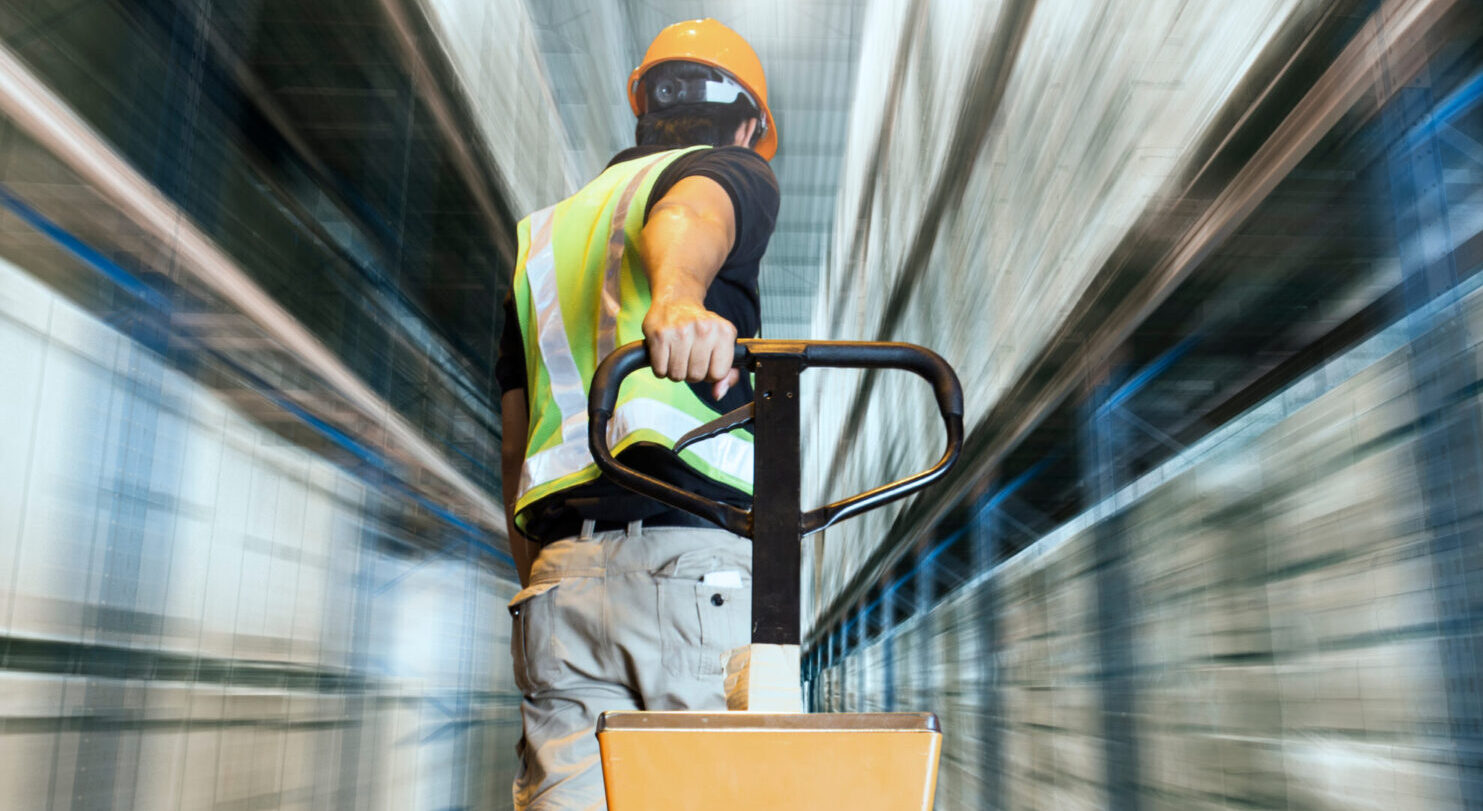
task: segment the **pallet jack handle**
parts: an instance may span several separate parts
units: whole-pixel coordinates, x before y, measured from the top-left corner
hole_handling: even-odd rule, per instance
[[[694,430],[677,444],[677,448],[750,423],[755,432],[753,507],[749,510],[692,493],[624,465],[615,458],[608,443],[608,425],[614,413],[622,379],[649,364],[646,346],[639,341],[618,348],[597,367],[589,394],[589,448],[599,470],[615,482],[638,493],[709,520],[734,533],[753,540],[753,644],[799,645],[801,539],[842,519],[871,510],[922,489],[944,476],[959,456],[963,439],[963,402],[960,383],[950,365],[930,349],[905,343],[800,341],[745,339],[738,341],[733,364],[755,373],[754,403]],[[944,454],[932,468],[804,513],[798,499],[801,490],[799,376],[808,367],[879,369],[899,369],[913,372],[932,384],[947,436]]]
[[[775,405],[789,406],[796,413],[796,375],[808,367],[879,369],[899,369],[913,372],[932,384],[948,439],[942,458],[926,470],[801,514],[798,530],[799,538],[823,529],[840,520],[863,513],[920,490],[941,478],[956,461],[963,439],[963,402],[960,384],[951,366],[933,351],[913,344],[882,342],[795,341],[744,339],[737,341],[734,365],[759,373],[775,366],[795,378],[794,385],[781,392],[758,383],[751,420],[735,420],[735,428],[746,422],[767,423]],[[755,529],[754,512],[700,496],[626,466],[613,456],[607,442],[607,429],[616,405],[621,380],[649,364],[644,342],[634,342],[616,349],[597,369],[589,396],[589,446],[599,469],[612,480],[633,491],[707,519],[741,536],[753,538]],[[774,404],[773,399],[795,401],[790,404]]]
[[[616,811],[704,807],[718,809],[793,808],[931,808],[942,741],[939,723],[932,714],[809,714],[802,712],[800,659],[801,541],[805,535],[908,495],[942,478],[959,457],[963,439],[963,399],[953,368],[934,352],[911,344],[753,340],[737,343],[734,364],[754,373],[754,402],[696,428],[674,442],[675,451],[750,424],[754,433],[752,510],[698,496],[621,464],[610,451],[608,432],[624,377],[648,366],[646,346],[639,341],[618,349],[598,366],[589,393],[589,447],[599,469],[610,479],[634,491],[708,519],[752,541],[751,641],[725,652],[726,708],[740,712],[607,712],[597,726],[608,806]],[[800,510],[800,375],[808,367],[899,369],[912,372],[931,383],[948,438],[942,457],[927,470],[807,512]],[[736,780],[738,774],[765,775],[764,780]]]

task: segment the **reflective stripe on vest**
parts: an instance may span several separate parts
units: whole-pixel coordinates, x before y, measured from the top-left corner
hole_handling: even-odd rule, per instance
[[[571,198],[529,216],[520,226],[522,249],[515,276],[517,309],[526,346],[530,425],[517,502],[517,515],[528,503],[598,477],[587,446],[586,391],[596,364],[620,343],[642,338],[641,323],[650,303],[647,282],[633,250],[644,217],[631,215],[636,203],[640,211],[662,169],[687,150],[678,150],[616,165]],[[637,441],[656,442],[670,448],[680,436],[717,415],[684,384],[660,380],[646,369],[635,373],[623,385],[609,430],[609,443],[617,452]],[[750,434],[730,434],[702,442],[680,454],[700,474],[750,493],[753,451]]]

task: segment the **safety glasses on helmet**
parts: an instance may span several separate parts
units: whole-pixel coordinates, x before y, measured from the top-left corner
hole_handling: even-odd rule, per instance
[[[673,65],[661,64],[647,72],[639,81],[640,115],[684,105],[707,103],[730,104],[741,98],[745,99],[754,111],[759,109],[757,102],[742,86],[720,71],[693,64],[686,63]],[[765,117],[759,116],[758,137],[765,130]]]

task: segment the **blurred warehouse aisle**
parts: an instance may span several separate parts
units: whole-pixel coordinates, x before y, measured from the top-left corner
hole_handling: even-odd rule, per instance
[[[981,33],[932,31],[929,15],[866,30],[895,44],[899,62],[879,71],[876,86],[976,60],[972,100],[856,93],[853,134],[840,204],[862,215],[837,230],[814,321],[822,337],[886,337],[934,344],[960,369],[969,398],[970,448],[948,492],[842,526],[814,544],[811,699],[816,709],[937,709],[947,731],[939,808],[1483,808],[1479,636],[1483,591],[1478,256],[1483,67],[1477,6],[1446,3],[1106,4],[1096,16],[1074,3],[1039,2],[986,15]],[[845,492],[936,452],[922,400],[868,376],[818,385],[846,406],[817,413],[813,480]]]
[[[1466,0],[992,0],[79,0],[0,3],[0,388],[0,764],[0,808],[508,808],[519,719],[504,605],[516,589],[499,500],[499,412],[492,376],[518,216],[570,194],[633,136],[622,82],[657,29],[681,17],[718,16],[761,53],[784,143],[774,163],[784,201],[762,277],[764,336],[914,341],[937,349],[959,370],[968,397],[968,452],[946,486],[805,540],[805,694],[813,710],[935,710],[946,732],[937,808],[1483,808],[1483,258],[1483,7]],[[855,492],[931,461],[939,449],[927,392],[891,375],[816,372],[805,405],[806,501]]]
[[[431,112],[450,108],[451,83],[413,87],[407,53],[392,22],[364,23],[373,6],[98,2],[0,7],[0,82],[3,226],[0,235],[0,379],[7,381],[0,545],[4,643],[0,651],[0,804],[7,808],[442,808],[507,805],[519,727],[503,605],[517,588],[503,543],[495,454],[499,440],[488,386],[499,302],[508,278],[511,216]]]

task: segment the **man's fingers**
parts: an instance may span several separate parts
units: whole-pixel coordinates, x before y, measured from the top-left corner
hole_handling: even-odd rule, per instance
[[[691,345],[689,358],[684,379],[690,382],[699,382],[706,379],[711,362],[711,345],[709,340],[702,339],[694,341]]]
[[[734,342],[718,342],[713,346],[709,360],[708,371],[705,379],[718,382],[723,380],[731,370],[734,354]]]
[[[657,338],[649,338],[648,343],[651,367],[655,374],[661,377],[666,376],[670,352],[668,345],[663,341]]]
[[[692,382],[719,381],[729,372],[734,355],[735,327],[727,320],[707,311],[674,313],[651,311],[643,323],[650,356],[650,365],[656,375],[670,380]]]
[[[668,363],[666,367],[666,372],[664,376],[671,380],[680,381],[685,380],[689,358],[689,351],[684,342],[676,340],[675,345],[669,347]]]
[[[714,384],[712,390],[713,399],[720,401],[726,394],[740,379],[740,371],[734,368],[721,379]]]

